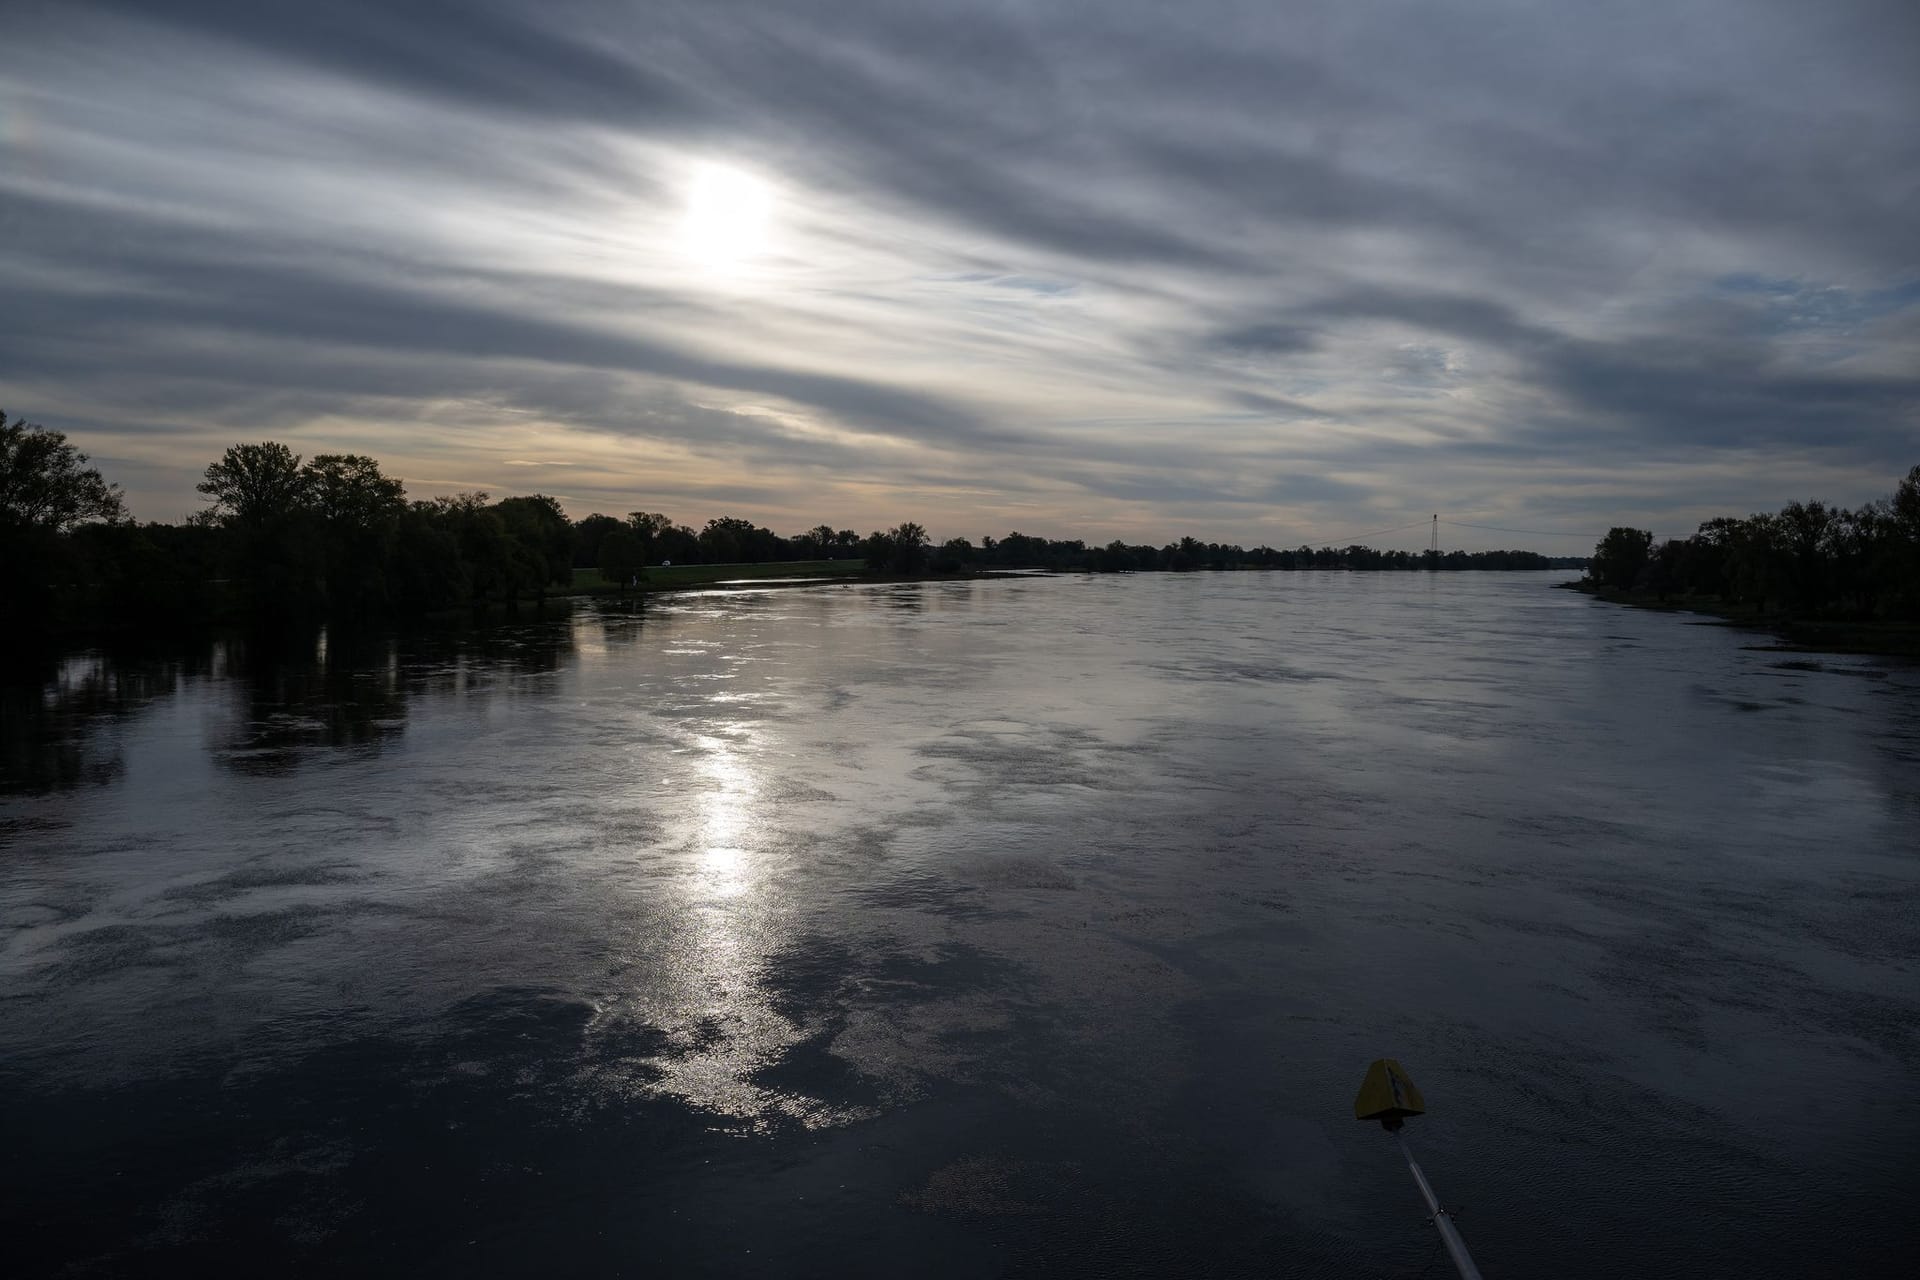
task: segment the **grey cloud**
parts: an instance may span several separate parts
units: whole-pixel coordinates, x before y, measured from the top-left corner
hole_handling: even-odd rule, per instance
[[[1616,344],[1568,344],[1551,355],[1541,366],[1542,383],[1565,396],[1569,403],[1628,433],[1640,446],[1737,449],[1771,445],[1841,449],[1890,468],[1912,452],[1920,431],[1920,378],[1804,372],[1782,367],[1757,349],[1697,350],[1655,340]]]
[[[1275,322],[1257,322],[1212,332],[1205,337],[1202,345],[1226,351],[1266,354],[1302,352],[1314,349],[1318,344],[1315,333],[1305,326]]]
[[[1547,424],[1514,424],[1514,438],[1541,448],[1588,432],[1617,446],[1623,436],[1642,448],[1690,449],[1785,444],[1844,449],[1875,465],[1895,466],[1920,429],[1920,378],[1836,369],[1810,370],[1793,367],[1778,340],[1781,328],[1762,309],[1702,298],[1676,305],[1657,320],[1658,331],[1613,340],[1576,338],[1524,320],[1503,304],[1481,298],[1375,289],[1351,292],[1306,307],[1294,315],[1297,324],[1330,325],[1345,321],[1386,321],[1491,346],[1519,360],[1522,380],[1556,398],[1562,406]]]
[[[829,423],[943,452],[955,469],[935,483],[1068,487],[1121,501],[1245,514],[1250,501],[1337,507],[1366,500],[1357,488],[1260,479],[1316,467],[1475,490],[1474,473],[1571,491],[1586,470],[1646,459],[1719,457],[1746,469],[1819,453],[1876,492],[1915,439],[1920,330],[1916,256],[1920,19],[1910,4],[1656,3],[1601,12],[1523,3],[1486,14],[1417,4],[1016,5],[712,3],[677,5],[342,0],[333,4],[108,1],[0,14],[12,93],[51,122],[49,154],[0,169],[0,379],[12,386],[82,389],[129,434],[181,415],[315,417],[355,404],[399,422],[428,401],[474,399],[640,440],[681,441],[788,476],[831,467],[908,486],[927,482],[926,457],[800,437],[777,421],[702,404],[761,395],[800,405]],[[746,159],[845,212],[836,248],[914,257],[925,273],[892,297],[883,274],[846,287],[810,277],[805,306],[756,310],[751,347],[731,307],[666,284],[507,269],[473,250],[422,251],[416,228],[364,231],[323,205],[354,200],[358,173],[427,172],[456,208],[508,192],[601,232],[623,203],[671,199],[655,174],[626,172],[626,141]],[[915,336],[978,375],[979,399],[825,356],[808,310],[839,325]],[[346,100],[374,88],[390,140],[332,117],[326,92],[278,101],[259,90],[294,67]],[[254,91],[263,119],[166,111],[193,76]],[[249,181],[253,158],[296,152],[339,183],[326,192]],[[143,148],[181,151],[197,176],[132,178],[114,159]],[[195,193],[199,174],[223,178],[252,203]],[[152,211],[199,202],[200,226]],[[299,208],[298,230],[272,231],[274,210]],[[914,290],[926,278],[954,286],[932,301]]]
[[[704,357],[664,343],[460,298],[427,271],[404,283],[356,277],[353,261],[277,266],[262,259],[222,263],[187,249],[167,252],[167,226],[91,210],[42,208],[36,212],[58,219],[76,239],[121,246],[106,257],[127,279],[109,299],[91,293],[25,285],[8,288],[12,306],[0,310],[0,374],[19,376],[61,368],[78,377],[102,361],[101,338],[114,340],[113,364],[121,377],[141,365],[143,338],[153,344],[151,372],[175,375],[188,371],[245,382],[250,375],[216,351],[181,352],[168,341],[183,328],[229,333],[256,342],[272,338],[293,345],[297,366],[316,348],[365,348],[379,353],[530,361],[627,371],[776,396],[828,411],[850,425],[947,444],[984,443],[1007,437],[957,405],[874,381]],[[8,221],[19,223],[32,202],[14,200]]]
[[[471,109],[531,113],[554,118],[688,123],[700,115],[693,96],[650,69],[607,52],[605,44],[555,33],[560,25],[534,7],[511,7],[474,0],[170,0],[158,5],[137,0],[93,0],[102,7],[165,26],[189,29],[212,39],[251,46],[286,61],[318,65],[404,92],[444,97]]]
[[[1408,292],[1375,287],[1349,291],[1303,308],[1303,316],[1315,322],[1347,320],[1382,320],[1402,323],[1415,328],[1482,341],[1505,347],[1526,348],[1554,342],[1558,337],[1552,331],[1523,321],[1510,307],[1500,301],[1468,295]]]
[[[1227,393],[1226,398],[1229,402],[1242,408],[1284,419],[1327,417],[1327,412],[1302,402],[1246,390],[1232,390]]]

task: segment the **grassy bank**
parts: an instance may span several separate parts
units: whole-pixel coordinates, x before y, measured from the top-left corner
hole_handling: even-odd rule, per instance
[[[1622,591],[1578,580],[1555,585],[1584,593],[1605,602],[1664,612],[1701,614],[1715,619],[1716,624],[1773,634],[1781,643],[1765,647],[1791,651],[1862,654],[1920,659],[1920,624],[1838,619],[1795,619],[1775,613],[1764,613],[1750,605],[1725,601],[1715,597],[1669,597],[1664,600],[1655,595]]]

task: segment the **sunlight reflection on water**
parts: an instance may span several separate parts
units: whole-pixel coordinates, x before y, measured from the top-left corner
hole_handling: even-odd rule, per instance
[[[1327,1274],[1417,1270],[1425,1254],[1352,1213],[1404,1189],[1341,1117],[1356,1066],[1392,1048],[1441,1099],[1420,1140],[1477,1213],[1475,1245],[1519,1274],[1586,1256],[1564,1221],[1626,1224],[1678,1212],[1746,1234],[1764,1263],[1782,1222],[1871,1241],[1901,1166],[1885,1120],[1850,1100],[1896,1093],[1916,1070],[1912,831],[1920,820],[1920,675],[1851,658],[1795,667],[1731,634],[1553,592],[1536,576],[1255,575],[1095,578],[687,596],[447,639],[396,638],[267,656],[237,643],[149,664],[73,655],[9,710],[0,871],[0,1048],[23,1116],[64,1095],[91,1107],[208,1073],[203,1098],[238,1098],[196,1147],[140,1142],[140,1118],[100,1123],[163,1206],[183,1150],[213,1152],[200,1200],[309,1130],[327,1153],[342,1126],[385,1153],[394,1123],[452,1092],[459,1126],[531,1107],[523,1166],[559,1170],[624,1120],[642,1126],[597,1175],[614,1188],[776,1148],[804,1171],[793,1137],[893,1153],[852,1175],[846,1148],[792,1185],[793,1202],[854,1179],[846,1222],[925,1239],[927,1188],[987,1178],[969,1204],[1020,1205],[1040,1236],[1098,1260],[1111,1232],[1192,1230],[1166,1188],[1197,1187],[1226,1229],[1335,1251]],[[515,1191],[550,1214],[586,1196],[580,1169]],[[58,1144],[40,1155],[82,1186],[96,1171]],[[757,1166],[710,1190],[715,1204],[749,1196]],[[672,1147],[674,1119],[733,1148]],[[1671,1232],[1647,1256],[1714,1260]],[[1607,1186],[1563,1218],[1554,1188]],[[343,1201],[393,1192],[372,1174]],[[945,1245],[906,1245],[904,1271]],[[347,1093],[320,1121],[298,1108]],[[234,1116],[268,1116],[265,1139]]]

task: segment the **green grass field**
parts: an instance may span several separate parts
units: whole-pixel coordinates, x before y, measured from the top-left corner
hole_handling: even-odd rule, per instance
[[[642,590],[659,590],[738,580],[849,576],[861,573],[865,562],[857,557],[848,559],[711,565],[648,566]],[[580,592],[611,592],[615,589],[602,581],[597,569],[575,568],[573,589]]]

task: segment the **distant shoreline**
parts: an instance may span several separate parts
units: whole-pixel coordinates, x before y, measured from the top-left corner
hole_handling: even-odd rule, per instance
[[[1920,659],[1920,625],[1833,619],[1795,619],[1712,598],[1693,597],[1661,599],[1655,594],[1620,591],[1583,579],[1553,584],[1556,588],[1573,590],[1606,603],[1658,612],[1699,614],[1714,620],[1692,624],[1720,626],[1773,634],[1784,643],[1760,647],[1785,652],[1830,653]]]
[[[1108,571],[1081,568],[1059,569],[1036,566],[974,569],[908,574],[879,574],[863,572],[823,573],[810,569],[801,573],[688,578],[680,581],[646,582],[624,589],[603,582],[580,581],[571,587],[549,592],[549,599],[628,599],[698,590],[748,590],[860,585],[891,585],[1009,579],[1084,577],[1089,578],[1152,575],[1193,576],[1287,574],[1310,572],[1410,576],[1422,573],[1450,576],[1462,572],[1509,573],[1569,572],[1565,567],[1517,569],[1440,570],[1416,569],[1359,570],[1346,568],[1286,569],[1247,566],[1224,569],[1136,569]],[[684,566],[697,571],[723,566]],[[725,568],[769,567],[739,565]]]
[[[691,565],[666,567],[665,572],[676,575],[664,581],[652,577],[626,588],[593,579],[596,571],[581,569],[572,587],[549,593],[555,598],[631,599],[646,596],[698,590],[740,590],[953,581],[1040,576],[1050,571],[1037,569],[995,568],[945,573],[884,574],[867,572],[861,568],[822,568],[819,562],[771,562],[730,565]],[[649,575],[661,574],[662,567],[654,566],[645,571]],[[858,566],[864,562],[855,559],[838,564]]]

